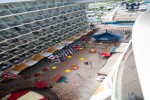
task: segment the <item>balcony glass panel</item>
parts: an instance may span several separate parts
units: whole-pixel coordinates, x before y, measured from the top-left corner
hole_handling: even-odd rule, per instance
[[[42,35],[43,36],[45,37],[47,34],[46,32],[43,32]],[[42,31],[43,31],[43,30],[42,29]]]
[[[30,28],[31,31],[35,31],[41,28],[38,26],[33,26],[31,27]]]
[[[31,6],[33,7],[26,7],[24,8],[28,11],[32,11],[37,10],[39,9],[35,6]]]
[[[20,40],[17,42],[17,45],[23,45],[28,42],[28,41],[24,39],[22,37],[18,39]]]
[[[34,55],[30,53],[25,53],[20,56],[20,57],[25,60],[26,59],[28,59],[32,57]]]
[[[60,11],[61,14],[66,14],[66,10],[62,10],[64,11]]]
[[[25,27],[29,28],[38,26],[38,24],[34,23],[30,24],[26,24]]]
[[[18,21],[13,21],[15,22],[10,22],[6,24],[9,26],[16,26],[22,24],[22,22]]]
[[[11,68],[12,67],[14,66],[8,62],[5,62],[0,64],[1,68],[0,66],[0,71],[4,71]]]
[[[34,45],[39,46],[43,44],[44,42],[41,40],[36,40],[38,41],[34,41]]]
[[[67,12],[72,12],[72,9],[68,9]]]
[[[9,59],[13,57],[13,55],[12,54],[4,53],[2,54],[0,54],[0,61],[4,61]]]
[[[53,16],[49,13],[43,15],[45,16],[43,17],[48,18]]]
[[[40,26],[43,27],[48,27],[50,25],[47,23],[41,23]]]
[[[42,15],[40,15],[34,18],[36,20],[40,20],[44,18]]]
[[[46,29],[42,29],[42,31],[46,33],[46,31],[47,33],[49,29],[48,28]]]
[[[13,14],[18,13],[22,13],[27,11],[23,8],[19,8],[17,9],[10,9],[12,13],[15,13]]]
[[[71,1],[70,4],[75,4],[75,2],[73,1]]]
[[[56,24],[56,21],[52,21],[52,19],[49,24],[52,25]]]
[[[18,44],[19,40],[18,38],[14,38],[16,39],[7,40],[12,43]]]
[[[48,49],[50,47],[46,46],[42,45],[43,46],[38,46],[37,49],[44,50]]]
[[[85,5],[81,8],[86,9],[86,5]]]
[[[41,9],[47,9],[49,7],[45,4],[43,5],[39,5],[38,8]]]
[[[48,40],[47,41],[48,37],[44,37],[39,39],[45,42],[49,41]]]
[[[7,30],[5,31],[1,31],[1,36],[2,36],[7,39],[12,38],[19,36],[20,35],[12,30]]]
[[[0,49],[4,50],[8,48],[9,45],[6,43],[0,43]]]
[[[28,23],[34,21],[32,18],[28,18],[21,21],[24,23]]]
[[[27,34],[28,33],[32,31],[31,30],[26,28],[25,30]]]
[[[2,23],[0,23],[0,29],[3,29],[8,27],[6,24]]]
[[[18,57],[14,58],[8,61],[11,63],[15,65],[16,64],[18,64],[24,61],[21,57]]]
[[[24,53],[26,51],[23,49],[18,47],[17,49],[14,49],[8,52],[14,55],[16,55]]]
[[[64,2],[64,5],[70,5],[70,2]]]
[[[54,15],[52,16],[55,16],[60,15],[58,14],[60,13],[56,12],[51,13]]]
[[[46,41],[45,46],[49,46],[49,47],[53,46],[52,42],[47,42]]]
[[[44,42],[47,42],[52,40],[52,38],[47,36],[48,37],[46,37]]]
[[[32,35],[32,36],[34,40],[39,38],[37,37],[39,36],[34,35]]]
[[[72,15],[70,15],[69,18],[72,19],[75,17]]]
[[[56,3],[56,5],[57,7],[62,6],[63,6],[63,3],[61,2],[60,2]]]
[[[20,30],[18,33],[22,35],[22,34],[26,34],[26,31],[24,30]]]
[[[51,8],[55,7],[55,3],[51,3],[47,4],[49,8]]]
[[[47,23],[49,23],[51,22],[47,19],[43,20]]]
[[[3,16],[12,14],[10,10],[6,9],[2,9],[1,11],[0,9],[0,16]]]
[[[0,49],[4,50],[3,51],[11,49],[17,46],[13,43],[11,43],[7,41],[8,42],[1,43],[0,45]]]
[[[33,34],[39,37],[42,37],[42,33],[39,32],[41,31],[39,31],[32,32]]]
[[[82,7],[77,8],[80,10],[82,10]]]
[[[57,22],[59,23],[63,21],[64,20],[58,19]]]
[[[32,44],[27,44],[20,47],[24,49],[26,50],[29,50],[34,48],[35,46]]]
[[[48,31],[48,33],[53,33],[55,31],[53,29],[49,28]]]
[[[41,50],[39,49],[35,49],[30,51],[28,51],[34,54],[37,54],[41,52]]]
[[[4,37],[0,36],[0,42],[4,41],[6,39]]]

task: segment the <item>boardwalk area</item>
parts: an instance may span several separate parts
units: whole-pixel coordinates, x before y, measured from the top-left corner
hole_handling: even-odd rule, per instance
[[[27,70],[22,73],[22,76],[30,76],[30,78],[25,80],[23,78],[16,80],[9,81],[5,86],[6,87],[1,88],[1,90],[6,88],[13,91],[13,90],[17,90],[15,89],[20,88],[19,85],[25,87],[27,81],[29,81],[27,87],[32,86],[30,87],[34,86],[34,81],[37,80],[44,80],[49,81],[47,82],[53,86],[53,88],[52,89],[58,93],[63,100],[78,100],[79,97],[82,100],[86,100],[91,97],[94,92],[96,89],[100,84],[100,82],[96,81],[97,73],[106,62],[108,60],[103,58],[99,56],[99,53],[105,51],[110,51],[115,44],[113,43],[106,43],[100,44],[92,42],[93,43],[88,43],[88,47],[78,52],[72,56],[72,58],[62,63],[56,64],[52,64],[46,60],[45,60],[33,67]],[[60,83],[54,82],[52,80],[54,76],[58,75],[59,73],[67,78],[67,82]],[[74,65],[75,65],[79,67],[80,68],[76,70],[72,70],[70,73],[66,73],[65,70],[69,69],[70,66]],[[39,72],[42,74],[41,77],[34,77],[35,72],[36,73]],[[89,51],[92,47],[93,48],[97,51],[94,53],[89,53]],[[45,72],[42,72],[41,70],[46,67],[48,67],[49,71]],[[56,70],[52,70],[51,68],[52,66],[56,66],[57,68]],[[85,61],[92,62],[88,65],[85,65],[84,62],[87,62]],[[85,58],[85,60],[81,61],[80,58]],[[23,84],[25,85],[20,85]]]
[[[47,60],[44,60],[36,65],[28,69],[21,73],[21,78],[16,80],[12,80],[7,82],[4,87],[0,87],[1,92],[0,96],[6,95],[8,89],[8,92],[11,92],[18,89],[21,89],[29,87],[33,87],[34,85],[37,80],[46,80],[49,84],[53,86],[52,90],[56,91],[59,94],[62,99],[63,100],[89,100],[90,98],[101,83],[101,82],[96,80],[97,78],[97,73],[104,65],[107,61],[107,59],[100,56],[99,54],[102,52],[110,52],[113,47],[120,44],[120,42],[111,42],[101,43],[95,42],[91,37],[88,42],[88,46],[85,49],[81,50],[80,50],[73,55],[71,59],[68,59],[64,62],[56,64],[53,64]],[[57,74],[60,74],[66,77],[68,79],[64,82],[54,82],[53,79]],[[69,67],[74,65],[79,67],[79,69],[75,70],[71,70],[70,72],[66,73],[65,70],[70,70]],[[113,31],[117,30],[116,31],[120,32],[122,31],[120,30],[124,28],[114,28],[112,27]],[[91,49],[95,49],[96,52],[94,53],[89,53],[90,48]],[[35,77],[34,74],[36,73],[41,73],[41,76],[39,77]],[[47,67],[48,69],[48,71],[47,72],[43,72],[42,69]],[[55,66],[58,68],[54,70],[53,71],[52,67]],[[28,77],[27,79],[22,78],[25,76],[29,76]],[[80,58],[84,58],[86,60],[80,60]],[[86,66],[85,62],[89,62],[88,66],[87,64]],[[105,25],[104,30],[108,27],[106,26]],[[121,33],[121,34],[125,35],[122,33]],[[2,92],[5,91],[7,91],[6,92]]]

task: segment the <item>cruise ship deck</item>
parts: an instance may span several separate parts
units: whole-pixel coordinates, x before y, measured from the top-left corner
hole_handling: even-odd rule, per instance
[[[45,100],[89,100],[110,99],[113,85],[113,79],[117,72],[115,71],[116,67],[115,64],[119,66],[117,62],[122,60],[126,54],[129,47],[131,43],[132,35],[132,26],[114,25],[107,24],[101,23],[94,24],[96,28],[91,30],[90,23],[88,23],[87,13],[88,3],[90,2],[82,2],[74,0],[36,0],[34,1],[10,2],[0,3],[0,72],[0,99],[5,100],[12,97],[17,92],[24,91],[30,91],[40,94],[39,98],[43,98]],[[116,33],[123,36],[123,38],[119,40],[111,41],[96,41],[93,37],[93,35],[98,34],[102,34],[105,32]],[[111,21],[119,21],[123,19],[123,17],[125,21],[129,17],[131,18],[128,20],[134,20],[141,14],[136,14],[132,16],[128,15],[127,16],[114,13],[108,19],[109,13],[106,15],[104,20]],[[48,84],[41,89],[35,85],[40,81],[44,81]],[[103,52],[111,53],[109,57],[102,55]],[[120,9],[114,12],[120,13]],[[128,90],[123,92],[127,95]],[[129,77],[124,75],[123,77]],[[118,5],[116,8],[118,9]],[[105,92],[107,93],[105,96]]]

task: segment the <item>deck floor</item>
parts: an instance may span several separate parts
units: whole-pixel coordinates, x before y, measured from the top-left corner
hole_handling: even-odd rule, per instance
[[[107,60],[100,56],[99,55],[100,52],[106,52],[106,51],[110,52],[112,48],[117,44],[115,43],[102,43],[104,44],[95,43],[92,39],[88,40],[93,42],[92,43],[88,43],[88,46],[84,49],[74,54],[71,59],[69,59],[66,61],[62,63],[56,64],[52,64],[46,60],[41,62],[38,64],[27,70],[22,73],[22,76],[30,76],[30,78],[25,80],[22,78],[21,78],[17,80],[12,80],[8,82],[5,85],[5,87],[0,87],[0,90],[10,89],[11,91],[18,89],[19,87],[18,83],[26,85],[25,82],[28,81],[42,80],[46,80],[47,82],[53,86],[53,88],[52,89],[58,93],[62,99],[63,100],[89,100],[90,98],[99,86],[102,83],[96,80],[98,76],[97,73],[103,66],[107,61]],[[59,74],[60,74],[66,77],[67,78],[67,82],[58,83],[52,81],[53,77],[54,77]],[[69,69],[70,65],[71,67],[73,65],[75,65],[79,66],[79,69],[75,70],[73,70],[69,73],[66,73],[65,70]],[[38,72],[42,73],[41,77],[36,78],[35,76],[33,75]],[[89,51],[92,47],[93,48],[96,50],[96,53],[89,53]],[[45,72],[42,71],[43,67],[44,68],[47,67],[49,68],[49,71]],[[88,65],[83,64],[85,63],[83,62],[88,61],[92,63]],[[51,67],[53,66],[57,66],[57,68],[56,70],[52,70]],[[85,58],[85,60],[86,61],[81,61],[80,62],[80,58]],[[30,85],[33,86],[32,82]]]

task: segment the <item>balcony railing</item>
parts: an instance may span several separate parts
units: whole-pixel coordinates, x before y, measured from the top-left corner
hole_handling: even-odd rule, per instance
[[[19,56],[20,57],[25,60],[25,59],[29,59],[29,58],[33,57],[34,54],[30,53],[25,53]]]
[[[38,6],[39,9],[47,9],[49,7],[45,4],[43,5]]]
[[[2,23],[0,23],[0,29],[3,29],[8,27],[6,24]]]
[[[0,70],[3,71],[11,68],[12,67],[14,66],[12,64],[8,62],[3,62],[5,63],[1,63],[0,66],[1,66]]]
[[[4,37],[0,36],[0,42],[4,41],[6,39]]]
[[[4,51],[7,50],[11,49],[17,46],[15,44],[5,43],[1,43],[0,46],[1,44],[0,49]]]
[[[50,14],[44,14],[44,17],[47,18],[52,17],[52,15]]]
[[[4,53],[2,54],[0,54],[0,61],[5,61],[13,57],[13,55],[12,54]]]
[[[6,33],[5,35],[2,36],[7,39],[14,38],[18,36],[19,36],[19,34],[14,32],[10,33]]]
[[[35,54],[33,55],[38,54],[42,51],[39,49],[34,49],[28,52]]]
[[[49,8],[51,8],[55,7],[55,3],[49,3],[51,4],[47,4]]]
[[[18,33],[22,35],[22,34],[26,34],[30,32],[32,32],[28,29],[23,29],[18,32]]]
[[[14,55],[16,55],[21,54],[25,52],[25,50],[20,48],[16,48],[18,49],[14,49],[8,52]]]
[[[48,49],[50,47],[48,46],[44,45],[46,46],[42,45],[40,46],[38,46],[37,49],[44,50]]]
[[[4,9],[0,11],[0,16],[3,16],[12,14],[12,12],[11,11],[7,9]]]
[[[41,40],[32,41],[35,42],[33,44],[37,46],[40,45],[42,45],[44,42]]]
[[[34,19],[36,20],[40,20],[44,18],[42,15],[38,15],[40,16],[36,16]]]
[[[28,19],[23,19],[22,22],[24,23],[28,23],[34,21],[32,18],[26,18]]]
[[[19,8],[15,9],[10,9],[12,13],[15,13],[13,14],[17,13],[21,13],[26,12],[26,9],[24,8]]]
[[[60,11],[61,14],[66,14],[66,11]]]
[[[70,2],[64,2],[64,5],[70,5]]]
[[[55,16],[59,15],[59,12],[53,12],[52,15]]]
[[[28,50],[32,49],[36,46],[29,44],[31,45],[28,44],[26,45],[22,45],[21,48]]]
[[[13,21],[15,22],[10,22],[6,24],[11,27],[12,26],[16,26],[22,24],[22,22],[20,21]]]
[[[31,7],[26,7],[24,8],[28,11],[31,11],[38,10],[37,6],[33,6]]]
[[[8,61],[14,65],[18,64],[24,61],[21,57],[18,57],[14,58]]]
[[[61,2],[59,2],[57,3],[56,4],[57,7],[65,5]]]

